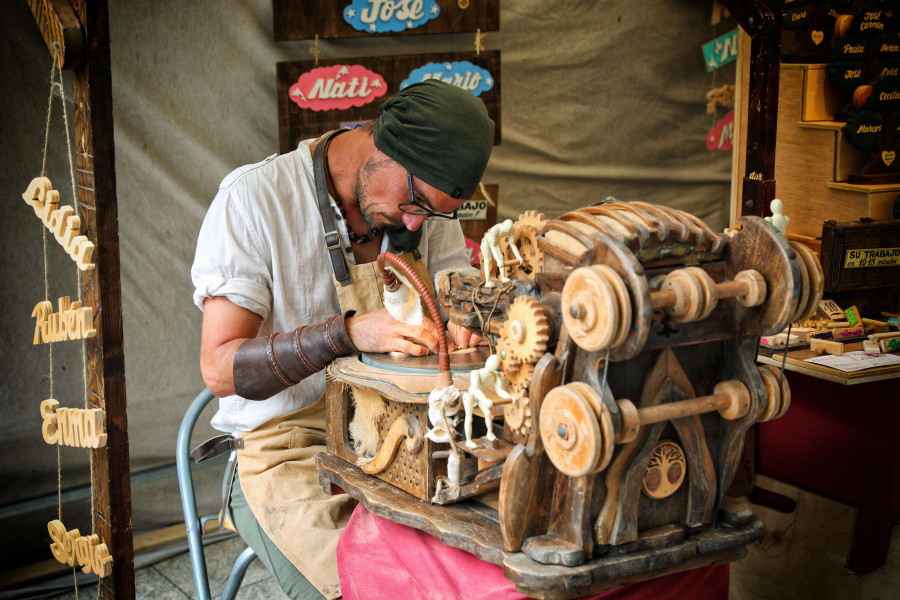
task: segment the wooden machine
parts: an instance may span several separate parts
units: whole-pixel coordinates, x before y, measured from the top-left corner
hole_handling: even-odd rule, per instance
[[[453,321],[485,336],[491,347],[450,355],[453,394],[436,394],[435,362],[412,357],[370,356],[340,358],[329,367],[327,451],[319,456],[320,478],[327,491],[345,490],[377,514],[426,531],[442,541],[500,565],[520,592],[536,597],[574,597],[669,572],[742,558],[747,545],[762,537],[762,525],[746,505],[725,495],[739,465],[745,434],[753,423],[779,417],[789,408],[790,392],[778,369],[755,364],[757,340],[813,313],[822,294],[822,270],[812,252],[792,245],[761,217],[743,217],[738,230],[718,235],[693,215],[659,205],[611,201],[573,211],[551,221],[534,212],[523,213],[498,243],[504,262],[482,273],[470,268],[439,273],[436,298]]]

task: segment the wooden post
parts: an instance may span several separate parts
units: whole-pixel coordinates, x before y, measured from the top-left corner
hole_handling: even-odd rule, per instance
[[[775,184],[774,173],[780,67],[781,19],[783,0],[753,0],[749,2],[730,0],[721,1],[734,16],[737,22],[751,37],[750,89],[748,94],[745,174],[742,187],[740,216],[765,216],[771,214],[768,207],[775,196]]]
[[[117,205],[115,189],[115,161],[107,0],[33,0],[28,0],[49,48],[59,50],[58,63],[73,70],[77,183],[83,232],[95,246],[95,268],[82,273],[83,306],[92,308],[98,335],[86,340],[87,365],[90,408],[103,409],[106,414],[107,446],[92,450],[93,477],[92,481],[95,531],[108,546],[113,559],[112,575],[100,579],[99,597],[105,599],[130,600],[135,597],[129,461],[124,366]],[[73,13],[77,24],[69,18]]]

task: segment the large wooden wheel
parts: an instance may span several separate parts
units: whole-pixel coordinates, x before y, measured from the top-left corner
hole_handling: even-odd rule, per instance
[[[548,456],[556,468],[567,476],[576,477],[598,472],[606,468],[612,458],[615,442],[615,434],[611,416],[599,395],[588,385],[582,382],[575,382],[552,389],[546,396],[541,407],[540,418],[541,438]]]

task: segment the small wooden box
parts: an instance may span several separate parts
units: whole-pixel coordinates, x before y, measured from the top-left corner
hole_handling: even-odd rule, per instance
[[[827,292],[900,286],[900,220],[840,223],[828,219],[823,225],[821,253],[820,257],[825,279],[824,288]]]

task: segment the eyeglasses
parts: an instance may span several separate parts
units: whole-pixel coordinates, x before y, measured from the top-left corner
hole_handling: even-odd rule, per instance
[[[413,215],[424,215],[428,217],[436,217],[448,219],[456,219],[458,214],[458,208],[451,213],[447,213],[434,211],[415,200],[415,194],[410,173],[408,170],[407,174],[410,200],[399,205],[400,210],[405,213]]]

